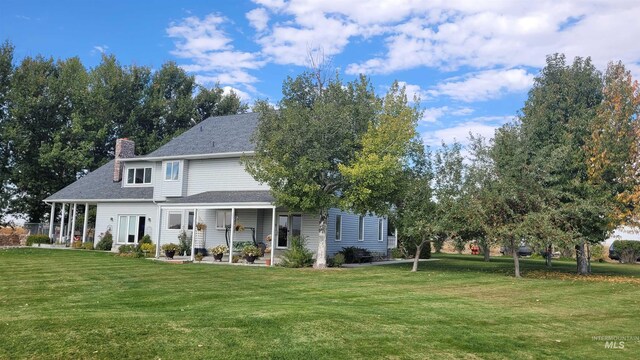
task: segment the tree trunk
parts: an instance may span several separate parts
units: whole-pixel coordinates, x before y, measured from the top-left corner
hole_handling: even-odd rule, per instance
[[[518,253],[518,249],[516,246],[514,241],[511,241],[512,257],[513,255],[515,273],[515,277],[517,278],[521,278],[520,272],[519,261]]]
[[[482,249],[485,263],[490,261],[490,248],[488,244],[484,243],[480,246],[482,246]]]
[[[553,267],[552,266],[553,248],[551,244],[549,244],[545,252],[545,258],[546,266],[549,268]]]
[[[326,261],[327,239],[327,219],[328,215],[326,210],[322,210],[320,213],[319,226],[319,233],[318,246],[315,265],[313,266],[317,269],[322,269],[326,268]]]
[[[422,241],[416,248],[416,252],[414,256],[414,260],[413,265],[411,272],[417,272],[419,263],[419,260],[422,248],[425,243],[425,241]]]
[[[587,275],[589,274],[588,267],[588,263],[586,255],[586,246],[585,242],[581,242],[576,248],[577,273],[581,275]]]

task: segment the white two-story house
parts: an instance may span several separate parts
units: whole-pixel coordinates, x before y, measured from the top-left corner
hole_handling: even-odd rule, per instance
[[[264,242],[276,249],[287,249],[292,236],[299,235],[306,238],[309,249],[316,252],[318,243],[318,215],[297,212],[275,206],[268,186],[258,182],[247,172],[240,160],[244,156],[252,156],[254,147],[251,138],[257,128],[258,113],[243,114],[208,118],[153,152],[142,156],[135,156],[133,140],[118,139],[115,149],[115,159],[44,200],[51,205],[51,219],[56,219],[56,211],[61,211],[63,228],[65,224],[65,209],[69,224],[75,221],[77,207],[97,206],[95,229],[97,235],[110,231],[113,236],[113,250],[124,244],[136,244],[147,233],[158,247],[157,256],[161,256],[160,245],[168,243],[177,243],[179,234],[184,230],[193,240],[193,247],[206,249],[221,244],[231,247],[238,242]],[[362,216],[332,208],[329,213],[327,236],[327,252],[329,256],[348,246],[362,247],[374,252],[385,253],[395,239],[387,236],[388,226],[386,218],[369,215]],[[265,238],[274,233],[271,245]],[[52,223],[50,227],[50,238],[54,236]],[[242,225],[243,231],[236,231],[238,223]],[[86,237],[86,221],[82,237]]]

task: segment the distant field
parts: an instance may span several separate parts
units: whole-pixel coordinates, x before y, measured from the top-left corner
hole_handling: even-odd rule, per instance
[[[498,359],[579,358],[636,359],[640,351],[640,341],[625,341],[623,349],[605,349],[605,341],[593,340],[594,336],[640,337],[640,265],[593,264],[594,276],[583,278],[572,275],[575,263],[557,261],[553,273],[547,272],[540,260],[522,260],[523,280],[513,279],[510,258],[499,258],[485,265],[478,256],[439,255],[440,260],[421,264],[421,272],[409,273],[410,264],[322,271],[259,267],[163,264],[141,259],[120,258],[108,253],[36,249],[0,250],[0,359],[44,358],[76,359],[83,358],[197,359],[226,358],[325,359],[378,359],[467,358]]]

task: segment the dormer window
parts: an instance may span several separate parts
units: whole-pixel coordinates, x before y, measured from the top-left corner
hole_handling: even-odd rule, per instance
[[[180,161],[168,161],[170,162],[166,162],[165,169],[165,181],[175,181],[179,179],[180,167]]]
[[[140,167],[138,168],[128,168],[127,172],[126,185],[136,185],[151,184],[152,180],[152,167]]]

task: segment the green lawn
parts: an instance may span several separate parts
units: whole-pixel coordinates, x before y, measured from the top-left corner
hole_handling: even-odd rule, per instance
[[[594,341],[592,336],[640,336],[640,265],[594,264],[592,269],[597,275],[585,280],[571,275],[574,263],[555,263],[555,273],[548,276],[541,261],[525,259],[522,264],[524,280],[513,279],[510,258],[499,258],[486,265],[479,257],[439,255],[440,260],[421,264],[420,273],[409,273],[409,264],[323,271],[234,266],[172,265],[141,259],[122,258],[98,252],[33,249],[0,250],[0,358],[115,358],[169,359],[186,358],[222,358],[329,359],[372,358],[408,359],[431,358],[535,359],[540,358],[638,358],[640,342],[626,340],[624,349],[605,349],[603,341]]]

